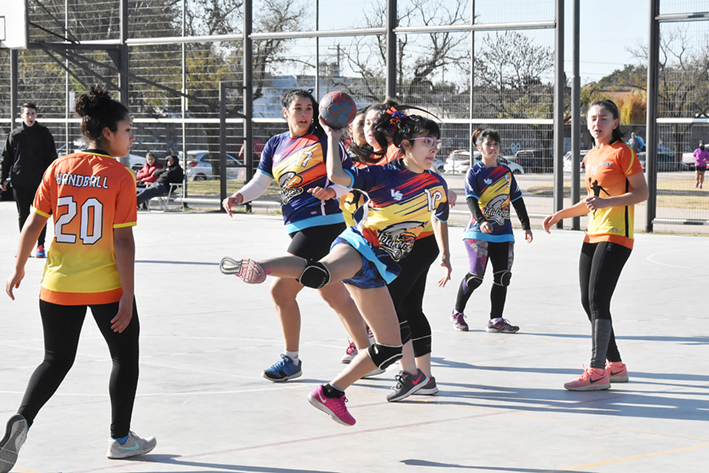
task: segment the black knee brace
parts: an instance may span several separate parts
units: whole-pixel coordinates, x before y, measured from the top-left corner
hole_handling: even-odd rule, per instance
[[[467,273],[464,279],[468,290],[474,290],[481,285],[483,281],[483,277],[471,273]]]
[[[408,321],[404,321],[399,323],[401,337],[402,341],[402,345],[407,343],[412,337],[412,331]]]
[[[375,343],[368,348],[368,353],[373,362],[381,369],[385,369],[403,357],[403,349],[402,345],[392,346]]]
[[[494,284],[505,287],[509,286],[511,278],[511,272],[507,270],[502,271],[494,272],[493,277],[494,277],[493,282]]]
[[[304,286],[318,289],[328,284],[330,280],[330,272],[324,264],[318,261],[312,261],[310,260],[306,262],[306,266],[301,275],[297,280]]]

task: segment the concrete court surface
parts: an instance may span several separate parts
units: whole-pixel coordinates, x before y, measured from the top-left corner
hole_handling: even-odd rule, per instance
[[[433,369],[441,392],[436,397],[419,396],[391,404],[384,399],[394,380],[395,366],[379,377],[362,380],[347,390],[348,406],[358,423],[353,427],[341,426],[308,404],[307,393],[336,375],[346,343],[344,328],[314,290],[304,290],[299,298],[303,316],[301,352],[305,375],[291,382],[274,384],[261,377],[261,371],[276,361],[284,345],[267,285],[253,287],[219,273],[217,263],[225,255],[261,258],[283,253],[289,241],[278,216],[240,214],[230,220],[224,213],[141,212],[135,234],[137,246],[136,291],[142,329],[141,377],[132,428],[142,436],[156,435],[159,444],[152,454],[128,462],[105,459],[109,430],[108,380],[111,363],[104,344],[91,318],[87,317],[76,363],[57,393],[39,414],[13,471],[26,473],[151,472],[246,472],[250,473],[411,472],[706,472],[709,455],[709,326],[706,295],[709,287],[709,238],[640,234],[613,299],[614,325],[622,354],[630,369],[631,383],[614,385],[609,391],[578,393],[565,391],[561,384],[578,376],[590,356],[589,324],[579,302],[576,271],[582,232],[535,230],[535,241],[528,246],[517,233],[516,260],[505,315],[523,328],[517,335],[488,334],[483,330],[489,309],[490,273],[467,309],[470,333],[454,332],[449,316],[460,279],[467,271],[467,258],[461,244],[462,226],[451,227],[454,280],[444,288],[436,287],[441,268],[432,266],[424,305],[433,329]],[[16,301],[0,296],[0,423],[16,412],[28,379],[43,353],[37,296],[43,261],[31,259]],[[5,280],[12,268],[17,235],[14,202],[0,203],[0,276]]]

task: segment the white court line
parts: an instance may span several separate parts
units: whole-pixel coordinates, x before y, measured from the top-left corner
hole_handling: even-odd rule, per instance
[[[683,266],[660,262],[655,260],[654,258],[661,255],[671,254],[672,253],[689,252],[689,249],[678,249],[676,250],[670,250],[656,253],[649,255],[646,259],[651,262],[658,265],[680,269],[685,269],[696,270],[701,268],[694,266]]]

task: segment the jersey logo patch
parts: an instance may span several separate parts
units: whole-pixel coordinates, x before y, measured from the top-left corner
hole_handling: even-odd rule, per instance
[[[415,242],[417,236],[419,232],[413,231],[420,227],[422,230],[426,224],[418,221],[409,221],[394,224],[386,227],[379,231],[378,240],[381,248],[389,254],[395,261],[399,261],[411,251]]]
[[[394,200],[399,201],[401,201],[403,198],[403,193],[400,191],[396,191],[393,189],[391,189],[391,196]]]
[[[279,185],[281,188],[280,195],[281,193],[281,200],[283,204],[287,204],[295,197],[303,193],[302,187],[299,187],[303,180],[302,176],[294,172],[287,172],[279,177]]]
[[[497,224],[502,225],[506,219],[509,219],[510,212],[509,208],[509,204],[506,204],[509,195],[501,194],[489,201],[485,208],[485,216],[490,219],[494,220]]]

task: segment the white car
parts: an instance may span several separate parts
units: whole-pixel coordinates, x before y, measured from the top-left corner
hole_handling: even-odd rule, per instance
[[[470,167],[470,153],[466,150],[457,150],[452,152],[447,161],[444,170],[447,173],[466,173]],[[503,164],[509,167],[514,175],[524,174],[524,167],[509,158],[502,156],[498,156],[497,161],[499,164]],[[481,153],[475,152],[473,156],[476,163],[481,160]]]
[[[129,154],[129,167],[136,173],[141,170],[144,166],[146,162],[146,157],[133,154]]]
[[[568,173],[572,172],[572,152],[570,151],[564,155],[563,160],[563,172]],[[580,159],[581,165],[580,170],[583,171],[585,170],[584,163],[584,159],[589,150],[580,150]]]
[[[205,150],[192,150],[187,152],[187,163],[185,171],[188,181],[201,181],[214,179],[218,179],[219,175],[214,172],[213,164],[217,169],[219,165],[219,155],[210,155],[209,151]],[[227,179],[234,179],[245,180],[246,173],[246,169],[241,161],[227,153],[226,157]],[[178,158],[182,163],[182,152],[179,152]]]

